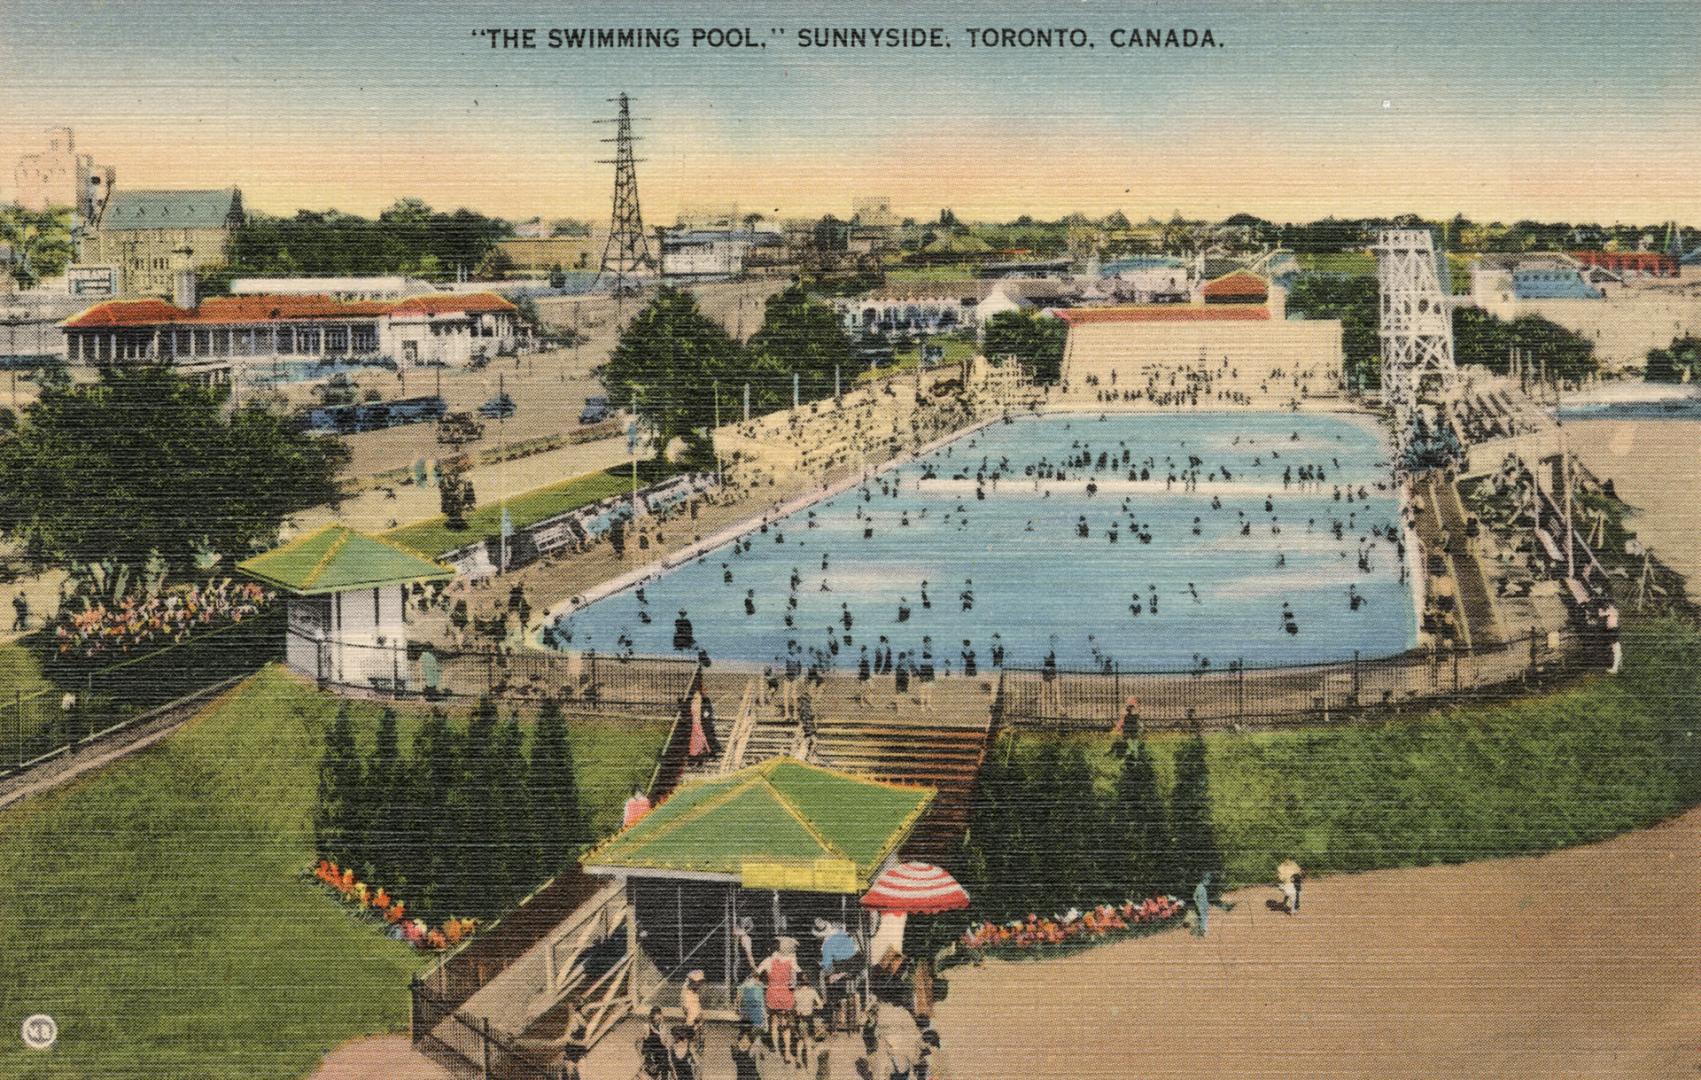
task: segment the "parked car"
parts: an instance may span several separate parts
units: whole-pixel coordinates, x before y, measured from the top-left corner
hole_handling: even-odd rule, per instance
[[[479,406],[478,410],[480,415],[488,419],[504,419],[513,415],[517,410],[517,406],[513,399],[504,392],[488,400]]]
[[[441,444],[457,446],[482,438],[484,426],[476,420],[471,413],[462,411],[449,413],[443,416],[438,424],[437,441]]]
[[[579,422],[586,425],[601,423],[613,414],[606,396],[591,396],[586,398],[584,407],[579,417]]]

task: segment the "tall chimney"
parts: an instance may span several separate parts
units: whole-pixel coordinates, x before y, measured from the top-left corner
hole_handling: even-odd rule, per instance
[[[185,310],[194,310],[198,303],[196,274],[190,262],[193,250],[186,246],[174,250],[177,266],[174,280],[173,301],[176,306]]]

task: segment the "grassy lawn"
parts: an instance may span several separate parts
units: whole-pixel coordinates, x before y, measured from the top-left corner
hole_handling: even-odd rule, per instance
[[[298,873],[312,860],[311,817],[323,730],[338,702],[274,668],[261,672],[161,744],[0,815],[0,1019],[10,1032],[31,1012],[48,1012],[59,1021],[60,1041],[50,1055],[26,1051],[15,1037],[0,1039],[0,1076],[26,1078],[152,1077],[293,1078],[309,1073],[325,1051],[355,1036],[406,1028],[408,979],[425,957],[351,918]],[[665,730],[601,722],[571,727],[582,791],[600,828],[615,822],[632,777],[648,775]],[[355,703],[361,741],[369,746],[379,705]],[[401,714],[401,738],[408,743],[422,713],[410,707]]]
[[[1303,270],[1323,273],[1375,277],[1377,270],[1375,255],[1361,252],[1334,252],[1330,253],[1302,253],[1295,256]],[[1468,294],[1470,290],[1470,255],[1448,252],[1448,260],[1453,294]]]
[[[629,466],[585,475],[533,490],[510,499],[506,503],[514,528],[521,529],[553,516],[583,507],[618,494],[631,492],[631,474]],[[430,556],[435,557],[478,540],[496,536],[500,530],[502,504],[494,503],[480,507],[467,516],[467,529],[460,531],[450,530],[441,515],[388,532],[387,537]],[[640,484],[649,482],[641,472]]]
[[[0,703],[11,702],[19,695],[27,697],[39,691],[52,688],[52,684],[43,673],[35,654],[31,649],[19,642],[0,643]]]
[[[885,270],[885,277],[888,284],[911,282],[958,281],[975,279],[977,264],[971,263],[934,264],[890,267]]]
[[[913,347],[894,352],[894,363],[859,372],[855,381],[860,384],[890,376],[897,373],[914,371],[920,363],[921,347],[919,343]],[[965,360],[973,357],[978,347],[975,339],[952,336],[935,337],[927,340],[928,344],[943,345],[944,357],[934,363],[934,369],[960,364]]]
[[[1368,726],[1206,736],[1215,824],[1232,883],[1266,882],[1281,859],[1291,856],[1312,872],[1343,872],[1529,854],[1586,843],[1669,817],[1701,801],[1701,633],[1677,621],[1655,620],[1625,627],[1625,670],[1617,677],[1595,677],[1572,689],[1507,702],[1443,709]],[[1120,763],[1108,754],[1108,738],[1081,736],[1094,759],[1102,791],[1110,792]],[[1162,785],[1171,784],[1182,736],[1149,739]]]

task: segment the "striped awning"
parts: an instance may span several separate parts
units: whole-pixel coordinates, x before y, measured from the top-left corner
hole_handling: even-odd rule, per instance
[[[902,862],[880,875],[860,901],[863,906],[888,914],[934,914],[968,907],[970,902],[968,894],[950,873],[932,864],[923,862]]]

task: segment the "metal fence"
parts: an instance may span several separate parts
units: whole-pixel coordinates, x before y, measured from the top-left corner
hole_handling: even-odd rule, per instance
[[[538,1060],[522,1051],[512,1035],[499,1030],[487,1019],[463,1014],[453,1002],[437,996],[417,976],[412,982],[410,1023],[413,1045],[459,1076],[481,1080],[559,1080],[561,1074],[551,1064]]]
[[[608,656],[589,652],[551,653],[531,649],[443,650],[413,642],[405,647],[309,638],[292,628],[287,652],[293,657],[307,657],[305,668],[323,685],[353,688],[390,696],[446,700],[488,697],[540,703],[548,699],[571,707],[673,712],[689,691],[698,666],[694,658]]]
[[[99,741],[227,679],[253,672],[267,662],[280,658],[281,617],[269,612],[101,667],[72,656],[49,655],[44,665],[51,687],[30,693],[14,692],[10,700],[0,699],[0,777],[20,772],[84,745]]]
[[[997,705],[1001,722],[1014,726],[1103,729],[1132,712],[1145,730],[1177,730],[1347,721],[1369,711],[1442,700],[1477,697],[1583,672],[1598,659],[1586,655],[1583,640],[1573,631],[1531,635],[1513,641],[1474,649],[1411,652],[1388,658],[1290,667],[1249,667],[1239,664],[1182,671],[1064,670],[1005,668]]]

